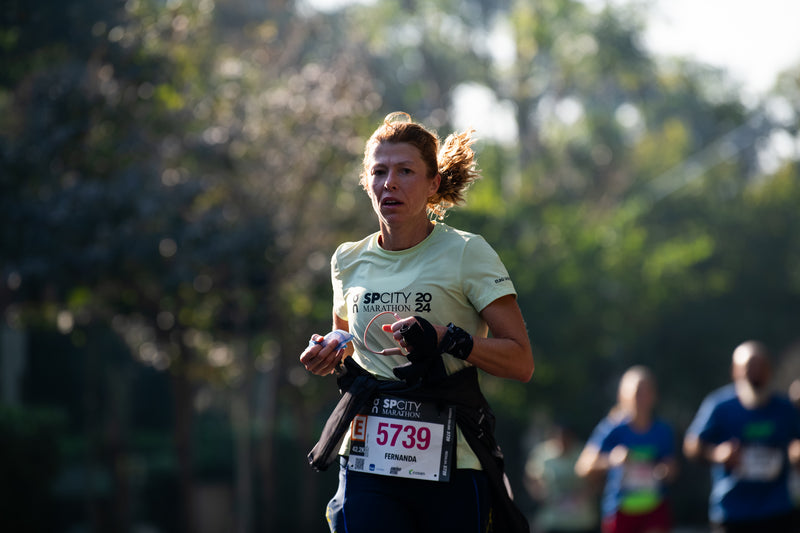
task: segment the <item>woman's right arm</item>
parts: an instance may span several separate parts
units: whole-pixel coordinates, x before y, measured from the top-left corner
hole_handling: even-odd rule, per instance
[[[591,443],[587,443],[578,458],[575,465],[575,473],[580,477],[591,477],[603,474],[607,471],[609,467],[608,454],[602,453],[600,449],[595,445]]]

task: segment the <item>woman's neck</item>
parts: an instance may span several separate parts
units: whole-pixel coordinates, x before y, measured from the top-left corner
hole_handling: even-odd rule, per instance
[[[652,417],[650,413],[642,411],[637,410],[630,413],[629,425],[638,431],[645,431],[649,429],[652,424]]]
[[[379,243],[384,250],[398,251],[411,248],[422,242],[434,230],[434,223],[426,218],[418,224],[409,225],[399,228],[394,228],[382,223],[380,229]]]

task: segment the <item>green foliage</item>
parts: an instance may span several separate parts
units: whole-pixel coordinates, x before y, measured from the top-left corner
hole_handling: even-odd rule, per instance
[[[364,139],[385,113],[401,109],[445,135],[454,121],[452,96],[462,83],[484,86],[513,111],[517,143],[501,144],[478,133],[478,161],[485,177],[469,192],[467,205],[449,214],[448,223],[486,236],[510,270],[534,347],[536,370],[531,384],[512,384],[484,375],[483,387],[496,408],[503,437],[520,440],[529,420],[571,419],[586,433],[610,406],[619,374],[634,362],[652,366],[660,382],[662,410],[680,430],[711,383],[725,382],[730,351],[744,337],[760,338],[779,351],[797,342],[796,310],[800,304],[800,192],[796,160],[764,170],[760,165],[769,139],[794,139],[798,131],[797,73],[783,75],[770,106],[745,107],[724,72],[705,66],[653,57],[640,45],[644,12],[607,7],[596,11],[579,1],[493,2],[381,1],[322,15],[288,1],[259,5],[232,0],[130,1],[124,3],[12,1],[0,22],[0,312],[11,327],[58,331],[70,345],[50,367],[33,356],[27,384],[29,397],[66,405],[72,423],[87,423],[87,436],[62,435],[61,449],[103,464],[96,439],[119,414],[122,447],[142,454],[152,466],[147,494],[184,494],[192,476],[227,481],[257,469],[257,493],[288,524],[298,508],[269,487],[281,475],[302,490],[325,483],[298,475],[285,457],[309,449],[337,393],[330,380],[310,378],[295,360],[310,334],[330,328],[329,257],[337,243],[374,231],[374,219],[357,181]],[[174,530],[181,519],[153,496],[150,514]],[[89,398],[109,409],[100,417],[67,392],[88,384]],[[513,53],[501,60],[490,46],[500,31]],[[256,467],[244,464],[248,442],[260,452]],[[234,404],[248,414],[234,423],[224,407]],[[48,474],[44,465],[34,490],[43,490]],[[167,431],[173,430],[175,450],[164,450]],[[516,465],[514,443],[506,444],[509,465]],[[25,413],[15,430],[40,419]],[[34,341],[31,350],[44,354],[49,344]],[[319,525],[308,517],[299,530]]]

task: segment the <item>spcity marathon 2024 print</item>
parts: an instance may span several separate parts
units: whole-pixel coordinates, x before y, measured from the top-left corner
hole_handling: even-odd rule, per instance
[[[353,312],[379,313],[388,311],[397,313],[402,312],[412,313],[431,312],[432,293],[424,292],[409,292],[395,291],[393,292],[364,292],[363,295],[355,295],[353,299]],[[361,309],[358,308],[360,299]]]

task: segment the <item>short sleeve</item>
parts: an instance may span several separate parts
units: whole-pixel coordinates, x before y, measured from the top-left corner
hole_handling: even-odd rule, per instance
[[[721,441],[720,437],[716,434],[714,422],[717,402],[709,396],[703,401],[694,418],[687,429],[686,434],[700,439],[704,441],[717,444]]]
[[[461,265],[464,292],[475,309],[479,312],[498,298],[511,294],[516,295],[516,291],[507,270],[496,251],[487,243],[483,237],[477,235],[468,241],[465,247]]]
[[[800,410],[796,408],[794,404],[789,401],[790,418],[790,422],[791,434],[790,438],[795,439],[800,439]]]
[[[336,316],[344,320],[348,320],[348,311],[343,290],[343,286],[338,263],[338,250],[333,255],[331,259],[331,279],[333,294],[333,311]]]
[[[587,443],[603,451],[603,446],[608,440],[609,435],[615,426],[607,416],[599,422],[592,432],[587,442]]]
[[[601,440],[599,445],[599,449],[604,453],[608,453],[621,443],[620,434],[623,430],[623,427],[618,425],[613,427]]]

